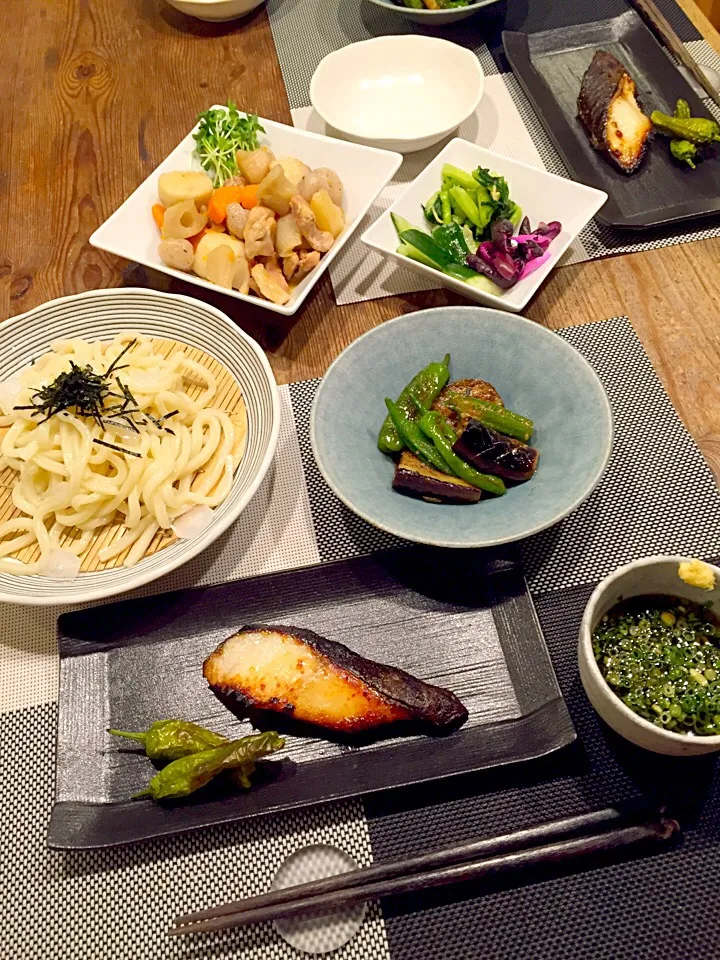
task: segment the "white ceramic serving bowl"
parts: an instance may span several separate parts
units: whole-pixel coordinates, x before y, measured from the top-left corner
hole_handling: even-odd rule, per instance
[[[667,595],[702,603],[709,602],[714,613],[720,616],[720,568],[712,567],[716,578],[716,587],[711,591],[692,587],[678,577],[678,567],[681,562],[690,558],[677,556],[654,556],[636,561],[621,567],[601,582],[594,591],[585,609],[580,630],[578,652],[580,678],[588,698],[597,712],[610,727],[630,742],[656,753],[680,756],[705,754],[720,750],[720,736],[689,736],[665,730],[637,715],[620,700],[606,683],[595,659],[592,647],[592,632],[604,614],[622,600],[643,595]]]
[[[437,286],[444,286],[480,303],[512,312],[522,311],[556,265],[570,244],[608,198],[604,192],[493,152],[457,137],[451,141],[378,219],[362,235],[362,242],[407,268],[418,272],[435,281]],[[549,247],[549,257],[544,263],[510,289],[495,295],[450,277],[440,271],[397,253],[399,240],[391,218],[391,213],[397,213],[419,229],[429,233],[429,226],[424,219],[422,207],[441,186],[441,169],[446,162],[469,172],[481,166],[505,177],[513,200],[519,204],[534,229],[540,221],[560,220],[563,229]]]
[[[369,0],[374,5],[380,7],[410,20],[428,27],[433,27],[457,22],[475,15],[480,10],[499,1],[497,0],[477,0],[477,2],[471,2],[470,6],[438,10],[416,9],[393,3],[392,0]]]
[[[162,338],[173,339],[199,349],[219,360],[240,384],[247,411],[248,433],[244,457],[235,473],[230,495],[214,510],[211,522],[195,538],[178,540],[132,567],[79,574],[74,580],[60,580],[39,576],[19,576],[0,573],[0,601],[31,605],[73,604],[112,596],[146,584],[179,567],[208,547],[234,522],[253,497],[272,462],[279,434],[280,408],[278,393],[272,370],[261,347],[219,310],[196,299],[144,289],[123,288],[99,290],[51,301],[0,324],[0,381],[6,380],[48,350],[54,339],[77,337],[92,340],[109,340],[124,329]]]
[[[313,107],[327,125],[349,140],[403,153],[411,153],[431,146],[453,131],[475,111],[483,94],[484,72],[475,54],[465,48],[438,38],[416,35],[397,35],[380,37],[352,44],[329,54],[318,65],[310,84],[310,97]]]
[[[183,272],[167,267],[157,253],[160,237],[151,212],[152,205],[158,202],[157,184],[161,173],[178,170],[200,169],[199,161],[194,153],[195,143],[191,132],[109,218],[90,236],[90,243],[96,247],[206,289],[285,315],[294,314],[355,230],[377,195],[397,170],[403,159],[398,154],[350,143],[260,118],[266,133],[259,136],[259,144],[269,146],[277,157],[294,156],[314,168],[322,166],[335,170],[341,178],[344,188],[343,206],[346,218],[346,226],[330,250],[296,288],[290,301],[284,305],[219,287],[189,272]]]
[[[246,15],[261,5],[265,0],[166,0],[170,5],[182,13],[204,21],[213,22],[224,22],[236,19]]]

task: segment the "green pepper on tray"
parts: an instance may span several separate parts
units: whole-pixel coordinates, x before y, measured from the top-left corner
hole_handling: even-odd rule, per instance
[[[453,451],[452,444],[447,437],[443,423],[444,419],[439,412],[429,411],[420,418],[420,428],[433,443],[438,452],[454,474],[474,486],[497,496],[503,495],[506,491],[505,483],[498,477],[482,473],[470,465]]]
[[[677,118],[656,110],[652,112],[650,119],[653,124],[661,133],[674,138],[685,140],[697,144],[703,144],[715,141],[720,141],[720,128],[716,121],[706,118]]]
[[[673,157],[678,160],[685,163],[693,169],[697,168],[695,161],[698,152],[696,144],[684,139],[674,139],[670,141],[670,151]],[[691,118],[691,110],[687,101],[683,99],[677,99],[674,115],[675,119],[687,119]]]
[[[411,399],[411,394],[415,394],[421,401],[430,406],[447,383],[450,375],[449,370],[450,356],[446,355],[442,362],[431,363],[417,374],[402,391],[396,402],[402,415],[411,419],[416,419],[416,411]],[[389,413],[381,426],[378,438],[378,447],[384,453],[397,453],[401,451],[404,445]]]
[[[156,774],[150,781],[146,789],[135,795],[133,799],[149,797],[157,801],[182,798],[205,786],[217,775],[226,772],[243,772],[244,776],[241,781],[244,786],[250,787],[249,774],[253,771],[255,761],[281,748],[285,741],[276,732],[271,731],[245,737],[174,760]]]
[[[155,721],[145,732],[133,732],[108,729],[110,734],[132,740],[143,745],[147,757],[153,760],[166,760],[171,761],[228,743],[228,738],[190,722],[176,719]]]

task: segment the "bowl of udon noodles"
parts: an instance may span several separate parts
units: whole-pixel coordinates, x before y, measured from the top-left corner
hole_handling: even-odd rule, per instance
[[[0,324],[0,601],[28,604],[72,604],[111,596],[136,588],[174,570],[207,548],[230,527],[253,497],[271,465],[279,435],[280,407],[276,383],[262,348],[218,309],[195,299],[144,289],[124,288],[94,291],[49,302]]]

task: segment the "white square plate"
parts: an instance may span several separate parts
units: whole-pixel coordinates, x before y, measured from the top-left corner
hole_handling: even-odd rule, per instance
[[[323,256],[319,264],[296,288],[290,301],[283,306],[264,299],[221,288],[194,275],[167,267],[158,256],[159,234],[151,212],[152,205],[158,202],[157,182],[162,173],[177,170],[202,169],[194,151],[193,130],[114,213],[90,236],[90,243],[100,249],[194,284],[285,315],[292,315],[297,311],[321,276],[352,234],[380,191],[393,176],[402,161],[400,154],[350,143],[260,118],[265,134],[259,137],[260,144],[269,146],[276,157],[293,156],[314,168],[329,167],[337,172],[344,186],[344,207],[347,225],[329,252]]]
[[[362,242],[405,267],[415,270],[473,300],[512,312],[519,312],[524,308],[574,239],[607,199],[606,193],[495,153],[457,137],[447,145],[389,208],[362,236]],[[480,290],[397,253],[399,240],[391,219],[391,213],[397,213],[419,229],[430,232],[421,207],[441,187],[441,168],[447,162],[469,172],[481,165],[506,178],[512,200],[518,203],[534,229],[540,221],[561,221],[563,231],[550,243],[548,260],[509,290],[497,295]]]

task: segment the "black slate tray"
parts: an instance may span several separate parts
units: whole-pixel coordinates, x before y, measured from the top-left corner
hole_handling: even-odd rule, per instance
[[[432,552],[417,549],[400,551],[84,610],[62,616],[58,623],[61,664],[55,801],[48,833],[48,846],[69,849],[113,846],[243,818],[538,757],[571,743],[576,735],[557,684],[538,621],[520,569],[513,563],[466,551]],[[251,731],[220,704],[202,679],[201,662],[216,645],[246,622],[283,623],[305,627],[344,643],[364,655],[402,667],[421,678],[453,689],[469,709],[470,717],[463,729],[444,737],[395,737],[359,746],[305,737],[289,737],[281,759],[266,762],[251,791],[239,794],[211,786],[191,799],[164,805],[127,799],[143,788],[154,771],[150,762],[129,743],[107,735],[106,728],[142,729],[156,719],[179,715],[235,737]]]
[[[636,84],[640,100],[648,115],[655,108],[672,114],[677,98],[687,99],[694,116],[708,116],[708,110],[639,16],[632,10],[612,19],[533,34],[504,31],[503,38],[506,55],[514,72],[573,178],[607,192],[609,198],[595,218],[601,223],[612,227],[639,230],[720,213],[720,158],[706,160],[694,170],[671,159],[667,138],[655,137],[640,168],[631,176],[623,173],[591,146],[577,112],[577,99],[582,78],[597,49],[607,50],[625,65]]]

